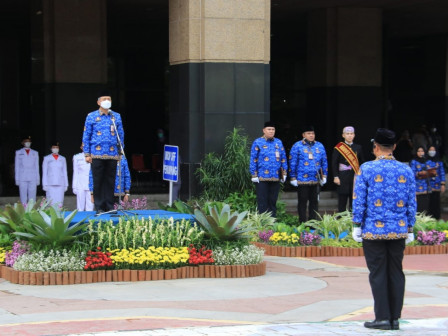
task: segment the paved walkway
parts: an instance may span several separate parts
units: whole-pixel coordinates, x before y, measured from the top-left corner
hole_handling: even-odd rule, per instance
[[[190,279],[125,283],[102,283],[62,286],[29,286],[15,285],[0,279],[0,335],[101,335],[128,336],[147,335],[307,335],[448,335],[448,255],[406,255],[404,263],[407,277],[405,303],[400,331],[379,331],[365,329],[362,325],[364,321],[373,319],[372,302],[367,272],[363,257],[297,258],[266,257],[268,271],[266,276],[241,279]]]

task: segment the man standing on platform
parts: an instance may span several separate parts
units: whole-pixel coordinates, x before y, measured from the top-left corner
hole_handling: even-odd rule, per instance
[[[280,187],[280,181],[284,183],[287,176],[287,162],[285,150],[281,140],[274,137],[275,133],[275,125],[269,121],[264,124],[262,137],[256,139],[253,143],[251,148],[250,165],[250,171],[252,178],[252,182],[254,182],[256,187],[258,213],[270,212],[273,217],[276,217],[276,204]]]
[[[86,162],[91,163],[91,168],[93,179],[93,191],[95,208],[98,214],[109,211],[114,209],[114,187],[117,163],[120,158],[121,150],[119,140],[124,149],[124,134],[122,122],[120,114],[111,110],[112,100],[109,92],[104,91],[99,94],[97,102],[99,109],[88,114],[85,123],[83,137],[84,154]]]
[[[39,155],[37,151],[31,149],[31,137],[25,137],[22,141],[23,148],[16,151],[15,158],[15,183],[19,188],[20,200],[22,204],[27,204],[32,199],[36,201],[36,191],[37,187],[40,183],[39,166]]]
[[[309,201],[309,215],[308,220],[312,219],[316,219],[318,208],[318,201],[319,185],[323,186],[326,182],[326,178],[328,173],[328,167],[327,158],[324,146],[319,142],[315,140],[314,126],[305,126],[302,133],[303,139],[295,143],[291,149],[289,158],[290,174],[290,184],[298,188],[298,209],[299,223],[307,222],[306,214],[307,204]]]
[[[355,137],[355,129],[351,126],[347,126],[343,128],[342,136],[345,142],[340,142],[334,147],[332,161],[332,167],[334,178],[334,182],[337,186],[338,200],[338,211],[341,212],[352,209],[352,199],[354,175],[358,173],[360,164],[362,164],[364,160],[361,145],[355,144],[353,141]],[[348,202],[348,208],[347,205],[347,200]]]
[[[413,228],[416,214],[415,181],[414,174],[409,166],[396,160],[392,154],[395,147],[395,133],[387,129],[379,128],[373,140],[373,153],[377,159],[363,164],[355,178],[353,198],[353,222],[354,226],[352,234],[355,241],[363,243],[364,254],[369,272],[369,280],[374,300],[375,321],[364,323],[365,328],[388,330],[398,330],[403,304],[405,288],[405,278],[402,267],[405,245],[414,240]]]

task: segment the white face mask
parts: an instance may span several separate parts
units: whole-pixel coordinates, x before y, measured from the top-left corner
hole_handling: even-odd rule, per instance
[[[434,157],[436,155],[436,151],[428,151],[428,155],[431,157]]]
[[[105,100],[101,102],[100,105],[103,108],[108,110],[109,108],[110,110],[111,105],[111,101],[107,100]]]
[[[25,148],[30,148],[31,144],[31,142],[25,142],[24,144]]]
[[[58,154],[59,152],[59,148],[52,148],[51,150],[53,154]]]

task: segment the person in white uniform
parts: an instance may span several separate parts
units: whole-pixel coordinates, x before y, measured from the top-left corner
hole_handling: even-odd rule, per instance
[[[93,211],[94,205],[91,200],[90,192],[89,187],[89,175],[91,168],[91,164],[85,161],[85,157],[83,152],[73,155],[73,177],[72,184],[73,192],[77,197],[77,209],[80,211]],[[81,150],[83,151],[83,145],[80,146]]]
[[[43,189],[46,193],[47,200],[54,205],[63,206],[64,194],[68,187],[67,166],[65,157],[59,154],[59,143],[55,142],[51,148],[52,154],[45,156],[42,165],[42,183]]]
[[[38,152],[30,148],[32,143],[31,137],[25,137],[22,142],[23,148],[16,151],[15,158],[15,182],[19,189],[21,204],[27,204],[30,199],[36,200],[36,191],[37,187],[40,183],[39,164],[39,156]]]

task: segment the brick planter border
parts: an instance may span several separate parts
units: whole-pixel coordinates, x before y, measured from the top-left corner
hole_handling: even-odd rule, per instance
[[[148,270],[111,270],[60,272],[34,272],[18,271],[3,265],[0,266],[0,277],[14,284],[33,285],[65,285],[104,282],[139,281],[170,280],[192,278],[239,278],[261,276],[266,274],[266,261],[259,264],[249,265],[229,265],[225,266],[211,265],[187,266],[174,269]]]
[[[330,246],[299,246],[295,247],[275,246],[257,242],[253,244],[260,248],[265,249],[265,255],[285,257],[308,257],[341,256],[364,256],[363,249],[359,248],[332,247]],[[406,246],[405,251],[405,255],[420,254],[448,254],[448,245],[436,245],[414,246]]]

